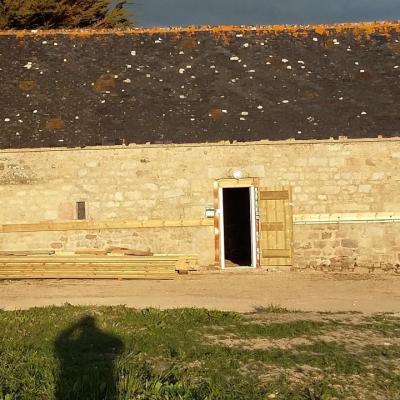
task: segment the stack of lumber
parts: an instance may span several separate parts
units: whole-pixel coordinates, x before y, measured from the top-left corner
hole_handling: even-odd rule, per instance
[[[119,247],[113,246],[114,247],[109,247],[103,250],[99,249],[79,249],[75,251],[75,254],[84,255],[113,255],[142,256],[152,256],[153,254],[152,252],[145,250],[139,250],[131,249],[123,247]]]
[[[54,255],[56,251],[52,250],[30,250],[26,251],[0,251],[0,257],[5,256],[41,256]]]
[[[0,255],[0,279],[173,279],[178,270],[193,270],[197,264],[196,256],[174,255],[161,255],[141,256],[84,254],[60,255],[26,254],[12,255],[5,252]]]
[[[177,257],[176,267],[175,268],[178,273],[186,273],[195,271],[199,271],[198,258],[196,255],[181,255],[177,254],[171,255],[172,254],[168,255],[158,255],[160,256],[164,256]]]

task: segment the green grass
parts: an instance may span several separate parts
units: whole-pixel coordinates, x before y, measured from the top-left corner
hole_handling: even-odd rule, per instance
[[[294,313],[298,311],[294,310],[290,310],[286,308],[273,304],[268,305],[270,306],[257,306],[255,307],[255,311],[259,313],[276,313],[280,314],[281,313],[285,314],[293,312]]]
[[[345,320],[326,320],[322,314],[318,319],[294,318],[295,313],[280,309],[262,310],[263,314],[243,315],[236,313],[188,309],[162,311],[154,309],[134,310],[121,307],[56,307],[9,312],[0,311],[0,400],[73,400],[188,399],[192,400],[231,399],[263,400],[268,398],[302,400],[364,398],[375,398],[375,393],[387,398],[400,398],[400,377],[397,366],[400,358],[400,347],[396,344],[385,346],[370,344],[349,347],[347,340],[322,340],[320,336],[346,331],[350,341],[352,332],[385,335],[390,339],[399,332],[400,324],[396,317],[381,315],[365,318],[358,324]],[[362,396],[357,391],[366,388],[371,397]],[[271,345],[259,348],[253,344],[266,342]]]

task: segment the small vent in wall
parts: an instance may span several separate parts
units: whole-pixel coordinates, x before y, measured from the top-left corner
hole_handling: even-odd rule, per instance
[[[79,201],[76,203],[77,211],[77,219],[80,220],[85,220],[86,218],[86,205],[85,201]]]

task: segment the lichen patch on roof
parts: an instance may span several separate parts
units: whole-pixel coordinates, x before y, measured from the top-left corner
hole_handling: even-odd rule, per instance
[[[345,32],[350,32],[356,37],[369,37],[375,34],[389,35],[400,31],[400,21],[385,21],[383,22],[369,22],[330,24],[300,25],[264,25],[250,26],[244,25],[242,26],[234,25],[202,26],[172,27],[138,28],[124,29],[85,29],[29,30],[10,30],[0,31],[0,35],[15,35],[19,37],[28,36],[46,36],[61,35],[84,36],[111,35],[109,34],[122,35],[133,35],[138,34],[159,35],[175,33],[176,34],[192,34],[208,32],[216,34],[253,32],[259,34],[290,34],[294,36],[302,36],[314,33],[321,35],[341,34]]]

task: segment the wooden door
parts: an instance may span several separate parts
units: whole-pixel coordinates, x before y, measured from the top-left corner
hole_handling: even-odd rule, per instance
[[[261,266],[283,266],[292,265],[293,255],[293,229],[292,206],[292,199],[290,187],[272,187],[270,188],[260,188],[258,198],[260,225],[260,262]]]

